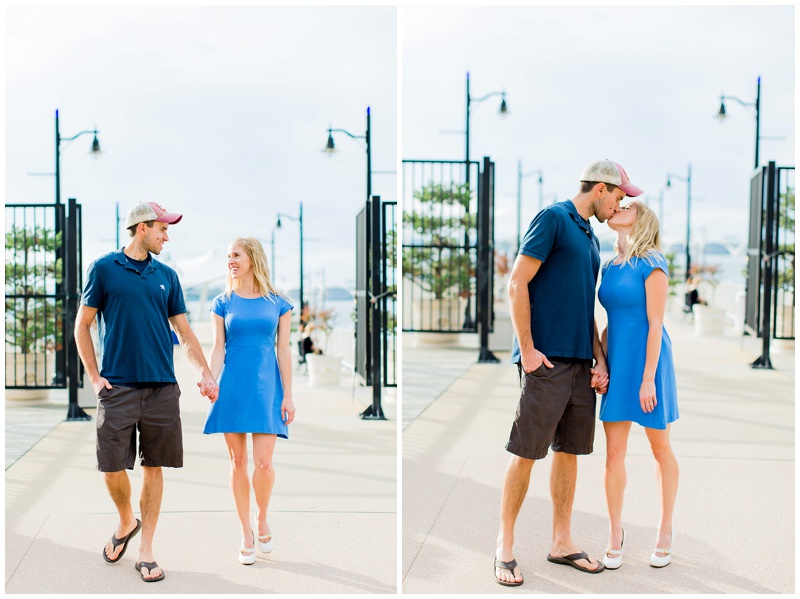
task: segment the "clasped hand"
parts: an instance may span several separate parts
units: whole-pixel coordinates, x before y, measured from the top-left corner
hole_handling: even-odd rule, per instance
[[[216,382],[212,376],[206,374],[197,385],[200,390],[201,395],[206,397],[213,403],[218,397],[219,388]]]

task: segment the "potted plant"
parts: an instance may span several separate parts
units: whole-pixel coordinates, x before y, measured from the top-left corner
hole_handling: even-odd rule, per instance
[[[6,233],[5,292],[5,316],[6,384],[12,386],[44,387],[51,383],[55,368],[55,351],[61,348],[62,338],[62,302],[53,297],[55,284],[61,281],[60,260],[56,260],[56,249],[61,246],[61,232],[57,236],[52,230],[38,226],[22,227],[15,225]],[[6,389],[6,399],[44,399],[49,395],[49,389],[32,389],[20,390]]]
[[[467,184],[451,184],[447,186],[431,183],[415,191],[413,196],[420,210],[403,211],[404,226],[412,243],[403,248],[403,272],[409,292],[414,295],[411,301],[412,317],[411,328],[436,331],[459,330],[463,321],[467,298],[472,295],[476,270],[474,256],[464,246],[473,244],[476,227],[476,214],[470,212],[471,194]]]

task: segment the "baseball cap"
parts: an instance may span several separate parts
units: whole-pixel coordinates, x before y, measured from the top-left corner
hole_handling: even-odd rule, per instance
[[[597,182],[602,182],[612,184],[617,186],[625,192],[627,196],[634,197],[641,195],[643,190],[631,184],[629,179],[623,167],[617,163],[607,159],[593,162],[584,168],[581,174],[580,181]]]
[[[170,213],[162,206],[155,202],[143,202],[137,204],[130,209],[127,214],[125,228],[128,228],[139,223],[153,220],[156,221],[171,224],[177,224],[182,218],[183,214]]]

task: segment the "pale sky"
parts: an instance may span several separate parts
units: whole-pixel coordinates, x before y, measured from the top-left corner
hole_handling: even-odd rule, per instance
[[[761,139],[761,161],[775,160],[779,166],[795,165],[795,10],[793,6],[683,6],[661,7],[605,6],[560,7],[538,6],[490,7],[401,7],[403,79],[402,88],[402,159],[464,159],[464,135],[440,134],[441,130],[465,130],[465,74],[470,71],[473,98],[505,89],[509,113],[505,119],[498,116],[500,97],[472,104],[471,159],[489,156],[496,162],[496,240],[516,240],[518,159],[526,172],[542,169],[545,195],[557,194],[560,201],[575,196],[579,174],[586,164],[605,157],[621,163],[655,209],[668,172],[686,177],[688,163],[692,164],[692,241],[705,237],[708,241],[746,240],[748,228],[749,182],[754,166],[755,110],[726,100],[728,119],[724,123],[715,118],[723,92],[754,104],[757,78],[761,75],[761,136],[784,136],[782,141]],[[665,194],[663,234],[682,243],[686,225],[686,184],[677,179]],[[523,179],[523,232],[538,207],[539,190],[536,176]],[[604,224],[594,228],[601,237],[611,234]]]
[[[365,200],[366,157],[363,143],[338,133],[334,158],[321,153],[329,125],[363,136],[368,105],[372,108],[373,171],[396,171],[399,158],[464,160],[464,135],[440,133],[464,129],[465,73],[471,71],[473,97],[505,89],[510,115],[498,117],[499,97],[472,105],[472,159],[490,156],[496,163],[496,241],[516,240],[517,161],[525,172],[542,169],[546,202],[573,197],[581,168],[598,157],[620,162],[656,211],[668,172],[684,176],[692,163],[693,240],[743,241],[747,236],[749,180],[754,166],[755,110],[727,100],[728,121],[715,119],[721,92],[754,103],[757,77],[762,76],[761,135],[785,139],[761,139],[761,159],[793,166],[795,157],[794,6],[619,7],[597,6],[280,7],[276,6],[30,7],[5,9],[5,185],[7,202],[52,202],[54,178],[28,174],[54,171],[54,111],[60,108],[62,137],[97,126],[103,156],[89,157],[90,135],[62,145],[62,198],[77,197],[84,210],[84,263],[114,248],[115,202],[120,201],[122,214],[137,201],[155,201],[187,216],[173,228],[165,254],[173,264],[187,263],[214,250],[222,277],[228,241],[238,235],[258,235],[269,245],[277,212],[297,214],[299,201],[304,201],[306,286],[325,284],[353,287],[355,219]],[[298,224],[288,220],[276,236],[276,278],[287,286],[298,285]],[[669,242],[685,239],[686,185],[677,179],[665,194],[663,233]],[[523,180],[523,231],[538,207],[538,182],[533,176]],[[398,200],[399,176],[374,173],[372,190],[387,200]],[[594,228],[601,237],[610,235],[604,224]]]
[[[122,216],[138,201],[157,201],[171,211],[184,213],[184,221],[169,228],[171,239],[162,255],[179,264],[215,249],[220,257],[213,267],[224,278],[226,245],[237,235],[253,235],[269,242],[278,211],[297,216],[300,200],[304,207],[306,285],[319,284],[323,274],[327,285],[353,286],[355,266],[355,218],[366,199],[366,155],[364,141],[334,134],[339,152],[331,158],[322,153],[329,125],[364,136],[367,105],[372,111],[372,169],[395,172],[397,159],[397,52],[395,7],[156,6],[152,7],[9,7],[5,13],[5,189],[7,202],[53,202],[54,177],[28,176],[33,172],[55,172],[54,113],[59,108],[62,138],[96,126],[103,153],[97,160],[89,156],[91,134],[62,145],[62,201],[75,196],[84,208],[84,270],[92,259],[115,248],[115,202],[120,201]],[[296,287],[298,282],[299,238],[297,223],[286,219],[276,237],[276,279]],[[396,174],[373,177],[373,192],[388,200],[396,200]],[[128,233],[121,230],[121,245]]]

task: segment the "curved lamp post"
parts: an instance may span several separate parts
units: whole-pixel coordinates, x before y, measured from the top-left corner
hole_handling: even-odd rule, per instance
[[[275,228],[278,229],[282,228],[281,217],[299,222],[300,244],[299,274],[300,278],[299,298],[300,302],[300,319],[302,323],[304,304],[304,270],[303,247],[303,220],[302,201],[299,204],[299,216],[297,217],[281,213],[277,213],[277,220]],[[273,261],[274,259],[274,244],[273,246]],[[273,240],[274,238],[274,231],[273,233]]]
[[[370,108],[367,106],[367,122],[365,135],[355,135],[343,129],[328,128],[328,137],[326,145],[323,151],[331,156],[337,151],[335,147],[334,140],[332,133],[337,132],[343,133],[354,139],[365,139],[366,143],[367,171],[367,193],[366,198],[368,203],[371,196],[371,177],[372,173],[371,164],[371,138],[370,115]]]
[[[60,136],[59,113],[58,108],[55,113],[55,206],[61,206],[60,161],[60,146],[62,141],[72,141],[83,135],[92,133],[94,137],[90,151],[91,155],[98,156],[101,152],[96,129],[82,131],[70,137],[64,137]],[[63,361],[64,357],[62,352],[56,352],[56,363],[54,383],[59,384],[63,383],[63,379],[65,372]],[[64,227],[61,216],[62,212],[56,207],[56,217],[54,223],[54,232],[57,237]],[[58,246],[55,251],[56,264],[63,259],[62,247]],[[57,279],[55,292],[58,296],[62,293],[62,283]],[[117,249],[119,246],[119,227],[117,227]],[[61,316],[67,316],[63,311]]]
[[[471,114],[470,107],[472,103],[477,103],[482,102],[493,96],[501,96],[501,102],[498,113],[505,117],[508,113],[507,103],[505,99],[506,91],[492,92],[477,98],[472,97],[470,93],[470,75],[467,71],[466,78],[466,119],[465,142],[465,180],[467,191],[471,196],[471,188],[470,181],[471,177],[470,160],[470,118]],[[474,323],[471,317],[471,293],[466,299],[465,317],[464,328],[469,329],[474,328]],[[465,230],[465,247],[469,248],[469,229]]]
[[[521,159],[518,163],[518,179],[517,202],[517,248],[521,248],[521,230],[522,216],[521,214],[522,180],[530,176],[538,174],[539,194],[539,211],[543,210],[543,174],[542,170],[533,170],[523,174]]]
[[[761,79],[759,75],[757,82],[757,91],[755,103],[748,103],[743,101],[736,97],[722,94],[720,100],[720,107],[716,117],[723,121],[727,116],[726,110],[724,102],[726,99],[733,100],[746,107],[755,106],[756,131],[755,144],[755,163],[754,168],[759,168],[759,154],[760,132],[760,97]]]
[[[687,175],[685,178],[675,174],[668,173],[667,178],[666,187],[671,189],[671,178],[676,178],[687,183],[687,217],[686,240],[686,263],[685,280],[689,279],[691,267],[690,240],[691,226],[690,228],[691,205],[691,164],[688,165]]]

